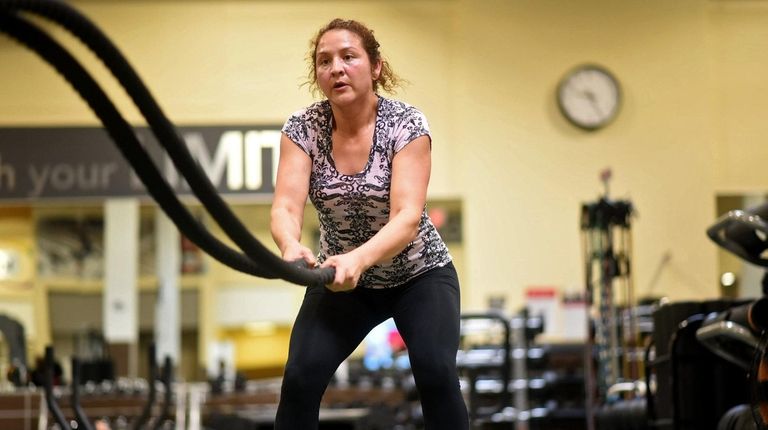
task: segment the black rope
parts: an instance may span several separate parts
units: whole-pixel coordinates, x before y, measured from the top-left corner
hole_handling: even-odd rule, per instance
[[[146,401],[139,416],[131,427],[131,430],[141,430],[149,420],[151,416],[152,409],[155,403],[156,395],[156,388],[155,383],[157,379],[157,372],[158,368],[156,358],[156,346],[154,342],[149,345],[147,354],[148,362],[148,393]]]
[[[152,427],[152,430],[160,430],[170,418],[170,406],[172,399],[172,381],[173,365],[170,356],[166,356],[163,363],[160,380],[164,388],[164,394],[160,409],[160,414]]]
[[[164,147],[179,171],[189,184],[193,192],[226,234],[238,245],[251,260],[262,262],[277,277],[302,285],[329,283],[333,278],[334,270],[330,268],[315,270],[306,269],[299,264],[285,262],[255,239],[225,203],[192,156],[170,121],[166,117],[140,78],[121,53],[101,31],[85,17],[65,3],[51,0],[1,0],[0,7],[7,11],[20,9],[36,13],[60,24],[87,45],[102,61],[126,90],[146,119],[158,140]]]
[[[53,39],[27,20],[14,13],[0,13],[0,29],[32,50],[56,69],[70,83],[89,105],[100,119],[125,158],[131,163],[150,194],[187,237],[220,262],[243,272],[262,277],[273,277],[270,272],[259,266],[245,256],[229,248],[209,233],[195,218],[179,200],[171,187],[160,173],[128,124],[101,88],[86,71],[78,61]]]
[[[72,366],[71,395],[71,406],[75,414],[78,425],[78,429],[82,428],[84,430],[94,430],[93,426],[87,417],[81,403],[80,391],[81,379],[81,363],[79,359],[73,357],[71,361]]]
[[[45,347],[43,378],[45,397],[48,408],[56,422],[62,430],[72,430],[57,402],[53,391],[54,381],[54,369],[55,365],[53,348],[50,346]]]

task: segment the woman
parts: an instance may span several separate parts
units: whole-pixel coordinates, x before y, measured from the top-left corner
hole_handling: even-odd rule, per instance
[[[427,430],[468,429],[468,418],[459,387],[455,364],[459,338],[459,284],[448,250],[424,211],[430,171],[431,138],[425,116],[410,105],[378,96],[378,88],[391,91],[399,80],[382,58],[373,32],[358,21],[335,19],[318,32],[311,45],[309,83],[327,98],[291,115],[283,128],[277,180],[271,215],[271,233],[285,260],[303,259],[309,266],[334,267],[336,275],[331,285],[308,287],[292,333],[275,428],[279,430],[300,430],[317,429],[320,400],[337,366],[353,352],[371,329],[392,316],[407,346]],[[305,203],[308,195],[317,210],[320,222],[320,252],[318,258],[300,242]]]

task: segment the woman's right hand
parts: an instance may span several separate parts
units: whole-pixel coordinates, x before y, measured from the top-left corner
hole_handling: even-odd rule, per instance
[[[286,261],[291,261],[304,260],[309,268],[313,268],[316,266],[317,262],[316,258],[312,251],[298,242],[287,246],[283,252],[282,258]]]

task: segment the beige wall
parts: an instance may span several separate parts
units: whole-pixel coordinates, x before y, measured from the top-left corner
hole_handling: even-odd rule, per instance
[[[747,1],[733,2],[713,2],[709,15],[709,25],[712,30],[713,48],[711,54],[717,89],[713,105],[714,120],[718,126],[715,137],[718,143],[716,157],[716,184],[718,191],[728,192],[732,191],[743,192],[747,191],[766,192],[768,175],[763,163],[768,157],[768,145],[763,144],[768,131],[768,124],[765,120],[765,114],[768,110],[768,82],[765,78],[768,55],[768,3]]]
[[[466,35],[457,45],[457,57],[464,59],[454,86],[459,106],[465,106],[458,129],[456,149],[465,176],[461,182],[467,202],[468,261],[476,273],[472,277],[473,305],[481,305],[485,292],[511,290],[514,298],[520,299],[519,289],[527,285],[548,284],[577,289],[582,283],[582,258],[580,254],[578,213],[581,202],[593,201],[602,191],[597,172],[606,167],[613,168],[612,197],[631,199],[639,213],[634,226],[634,277],[638,294],[666,294],[675,299],[715,295],[715,247],[706,241],[704,230],[713,218],[714,161],[712,154],[717,126],[712,120],[712,86],[707,12],[710,2],[517,1],[492,3],[496,6],[475,8],[463,2],[459,32]],[[596,133],[584,133],[568,125],[559,115],[553,98],[557,82],[567,69],[581,62],[597,62],[610,68],[621,81],[624,99],[621,114],[609,128]],[[667,252],[672,258],[655,285],[649,285],[655,268]]]
[[[275,124],[313,99],[299,85],[305,76],[304,56],[311,33],[330,18],[338,15],[358,18],[373,27],[395,69],[412,83],[397,96],[425,110],[435,133],[432,196],[464,199],[465,242],[463,251],[465,309],[484,308],[488,294],[506,294],[513,310],[521,304],[523,288],[528,285],[551,285],[579,290],[583,277],[578,225],[579,204],[596,199],[601,191],[597,172],[606,167],[613,168],[612,197],[631,199],[639,211],[633,229],[635,282],[639,294],[667,294],[673,299],[714,297],[717,293],[716,249],[703,233],[715,218],[715,193],[724,190],[763,190],[768,188],[768,174],[763,166],[768,150],[761,140],[768,128],[763,118],[768,109],[768,84],[764,77],[768,62],[768,3],[751,1],[677,0],[620,1],[570,0],[297,1],[83,1],[75,2],[108,33],[129,57],[174,121],[180,124],[254,123]],[[0,125],[96,123],[81,101],[39,60],[6,39],[0,39]],[[604,131],[588,134],[572,128],[559,116],[553,96],[558,81],[569,68],[583,62],[597,62],[613,70],[622,84],[624,101],[619,118]],[[653,277],[665,253],[672,258],[658,278]],[[124,109],[130,106],[113,85],[109,87]],[[136,112],[125,110],[132,121],[141,122]]]

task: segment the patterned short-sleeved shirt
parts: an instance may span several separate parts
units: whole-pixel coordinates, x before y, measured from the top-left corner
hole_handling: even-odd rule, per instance
[[[282,130],[284,134],[299,146],[312,160],[312,171],[310,176],[309,197],[318,213],[320,224],[320,250],[318,258],[322,263],[328,256],[346,253],[360,246],[376,234],[389,221],[392,161],[395,154],[416,138],[425,135],[429,137],[428,123],[423,113],[406,103],[379,97],[373,142],[367,163],[362,171],[353,175],[342,174],[336,170],[332,155],[332,112],[330,103],[326,100],[314,104],[293,114],[286,122]],[[452,260],[447,248],[428,216],[425,208],[422,212],[416,239],[407,245],[404,250],[390,260],[373,266],[363,273],[358,283],[359,287],[376,288],[395,287],[428,270],[448,264]]]

